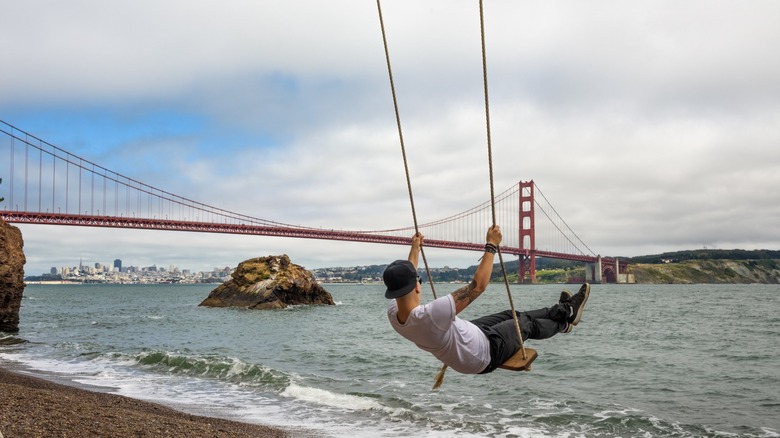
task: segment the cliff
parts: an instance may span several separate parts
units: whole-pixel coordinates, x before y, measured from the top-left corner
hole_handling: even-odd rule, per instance
[[[308,304],[320,304],[335,305],[332,296],[316,282],[312,274],[300,266],[292,263],[287,255],[280,256],[270,256],[251,259],[241,262],[231,276],[231,279],[214,289],[200,305],[210,307],[244,307],[252,309],[277,309],[284,308],[289,305]]]
[[[752,283],[773,284],[780,284],[780,260],[774,259],[764,259],[760,260],[689,260],[676,263],[650,264],[632,264],[629,269],[634,275],[637,283],[654,284],[691,284],[695,283],[724,284],[748,284]]]
[[[23,241],[21,231],[16,227],[10,225],[0,219],[0,332],[18,332],[20,306],[25,285],[23,268],[26,261],[23,251]]]

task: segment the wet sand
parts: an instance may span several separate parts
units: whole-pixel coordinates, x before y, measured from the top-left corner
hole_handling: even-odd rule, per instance
[[[315,435],[255,424],[244,423],[222,419],[187,414],[162,405],[107,393],[91,391],[31,376],[15,371],[0,367],[0,438],[26,437],[90,437],[94,436],[119,437],[298,437]]]

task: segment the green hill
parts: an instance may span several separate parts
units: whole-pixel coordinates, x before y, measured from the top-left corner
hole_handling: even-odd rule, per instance
[[[780,251],[766,250],[692,250],[634,257],[618,257],[629,262],[629,268],[637,283],[658,284],[674,283],[679,284],[704,283],[751,283],[780,284]],[[537,258],[537,283],[564,283],[573,278],[581,278],[585,276],[584,265],[578,262],[551,259]],[[332,268],[313,270],[318,279],[324,280],[335,275],[342,281],[358,282],[367,280],[379,282],[386,265],[373,265],[349,268]],[[476,271],[476,265],[463,268],[431,268],[431,274],[435,282],[469,282]],[[514,284],[517,279],[518,262],[516,257],[505,261],[509,281]],[[500,265],[494,264],[493,281],[501,281]]]
[[[656,264],[674,262],[681,262],[691,260],[776,260],[780,259],[780,251],[772,250],[744,250],[738,249],[728,250],[706,249],[700,250],[693,250],[670,252],[654,255],[649,255],[634,257],[620,257],[621,260],[627,260],[633,263],[639,263]]]
[[[721,284],[748,284],[752,283],[775,284],[780,284],[780,259],[736,260],[687,260],[675,263],[674,262],[657,264],[632,264],[629,269],[634,276],[637,283],[656,284],[690,284],[694,283]]]

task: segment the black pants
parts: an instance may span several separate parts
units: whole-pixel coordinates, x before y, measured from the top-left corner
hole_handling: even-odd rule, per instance
[[[482,317],[471,321],[485,333],[489,340],[491,359],[490,364],[480,373],[488,373],[493,371],[513,355],[520,349],[520,343],[511,310],[507,310],[502,312]],[[567,320],[569,316],[569,306],[559,303],[551,307],[525,312],[517,312],[523,340],[532,339],[545,339],[551,337],[565,329]]]

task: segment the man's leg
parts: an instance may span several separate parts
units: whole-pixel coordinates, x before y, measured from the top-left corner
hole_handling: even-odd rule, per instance
[[[531,339],[545,339],[551,337],[565,329],[567,325],[567,319],[570,313],[568,305],[559,303],[550,307],[520,313],[519,323],[524,340]],[[495,330],[506,329],[500,325]],[[512,327],[514,331],[516,338],[516,328]]]
[[[485,332],[491,345],[491,362],[483,373],[491,372],[515,354],[520,348],[520,343],[511,310],[487,316],[471,321]],[[570,312],[567,305],[559,303],[551,307],[527,312],[517,312],[523,339],[544,339],[554,335],[569,325],[566,321]]]
[[[586,302],[589,296],[590,288],[589,284],[583,284],[578,293],[573,296],[568,292],[562,293],[558,303],[550,307],[526,312],[518,312],[519,323],[523,339],[545,339],[562,332],[567,333],[571,330],[572,325],[579,323]],[[511,310],[508,310],[471,321],[482,329],[488,337],[491,345],[491,362],[483,373],[492,371],[516,353],[520,348],[520,343]]]
[[[513,320],[511,310],[507,310],[505,311],[485,316],[469,321],[471,322],[484,330],[488,329],[498,324],[509,320]]]
[[[570,314],[569,306],[562,303],[558,303],[548,308],[544,308],[525,312],[517,312],[523,339],[543,339],[548,338],[563,330],[566,326],[566,321]],[[470,321],[484,330],[492,329],[498,331],[505,339],[511,331],[516,339],[516,332],[517,332],[511,310],[508,310],[494,314],[486,316]]]
[[[569,333],[571,329],[579,323],[586,303],[589,297],[590,285],[586,283],[581,286],[577,294],[572,296],[567,290],[562,292],[558,304],[549,308],[528,312],[526,314],[531,323],[527,327],[523,327],[523,322],[521,318],[521,329],[523,329],[523,339],[545,339],[561,332],[565,333]],[[558,330],[555,331],[557,325]]]

